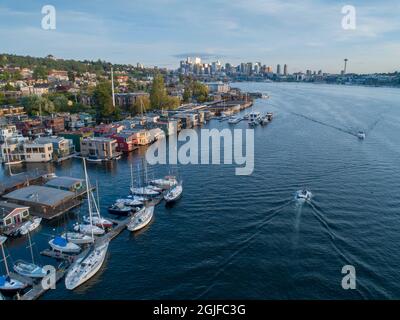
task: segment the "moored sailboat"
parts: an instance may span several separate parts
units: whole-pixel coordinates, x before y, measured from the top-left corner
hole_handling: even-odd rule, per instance
[[[154,211],[154,206],[147,206],[149,207],[144,207],[136,213],[134,215],[131,219],[132,220],[128,223],[127,228],[130,231],[137,231],[143,228],[149,224],[153,217]]]
[[[168,192],[164,194],[164,199],[167,203],[171,203],[176,201],[182,196],[183,190],[182,183],[181,183],[176,186],[168,191]]]

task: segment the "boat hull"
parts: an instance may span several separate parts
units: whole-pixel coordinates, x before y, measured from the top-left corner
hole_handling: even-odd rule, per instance
[[[144,228],[145,227],[150,223],[153,217],[154,213],[154,206],[153,206],[142,209],[145,211],[141,212],[137,212],[139,213],[133,217],[131,221],[127,226],[127,229],[132,232],[137,231]]]

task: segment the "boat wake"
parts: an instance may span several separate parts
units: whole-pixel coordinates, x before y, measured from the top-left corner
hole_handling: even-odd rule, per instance
[[[212,278],[212,283],[199,295],[194,299],[200,299],[206,295],[215,285],[215,281],[217,280],[219,275],[223,273],[225,270],[235,259],[244,249],[248,248],[252,240],[258,236],[261,232],[263,227],[265,226],[276,216],[284,209],[293,203],[294,200],[288,200],[282,205],[274,209],[267,213],[268,215],[263,219],[261,223],[257,223],[258,227],[257,227],[255,232],[247,238],[242,241],[238,244],[238,248],[223,262],[216,272]]]
[[[353,131],[335,126],[321,121],[310,117],[305,115],[294,112],[290,112],[290,113],[299,117],[301,117],[310,121],[329,127],[347,134],[349,134],[357,137],[357,133],[353,132]]]

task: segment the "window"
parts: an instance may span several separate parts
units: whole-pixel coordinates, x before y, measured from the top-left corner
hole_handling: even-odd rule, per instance
[[[47,155],[43,154],[41,156],[43,159],[47,157],[45,156]]]
[[[7,226],[12,224],[12,219],[11,218],[7,218],[5,221],[5,225]]]

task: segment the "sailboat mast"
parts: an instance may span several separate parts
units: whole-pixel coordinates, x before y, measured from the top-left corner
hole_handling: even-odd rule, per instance
[[[130,167],[131,179],[131,188],[133,188],[134,187],[133,182],[133,165],[132,163]]]
[[[2,241],[1,237],[0,239],[0,244],[1,248],[4,261],[7,275],[9,275],[9,271],[6,258],[4,249],[3,242],[6,240]]]
[[[30,233],[28,230],[28,235],[29,245],[32,261],[32,263],[35,264],[33,251],[31,239]]]
[[[89,212],[90,222],[93,227],[92,220],[92,209],[90,195],[90,191],[88,175],[87,173],[86,160],[85,158],[81,158],[83,159],[84,169],[86,184],[86,188]],[[93,228],[92,226],[91,231],[92,241],[94,241],[94,237]]]
[[[115,97],[114,86],[113,67],[111,67],[111,76],[112,92],[112,99],[113,107],[115,110]]]
[[[10,159],[9,151],[10,151],[8,147],[8,145],[7,138],[5,139],[6,155],[7,153],[8,167],[10,176],[14,175],[12,173]]]

